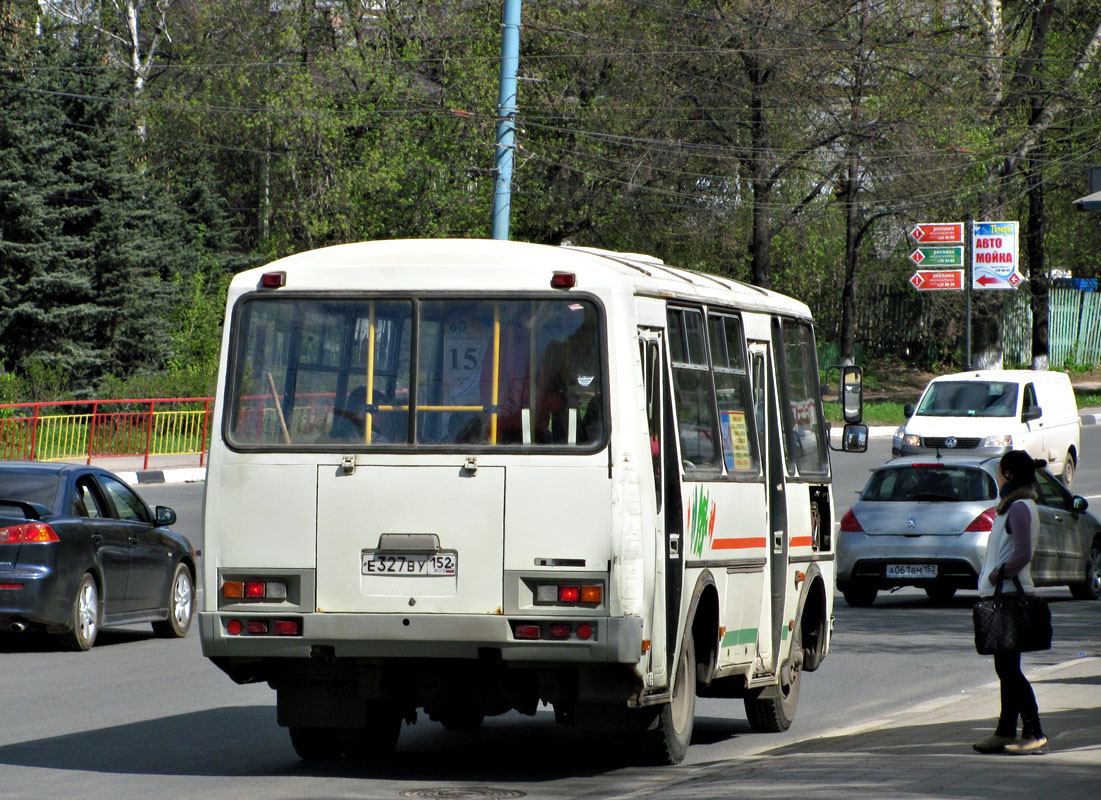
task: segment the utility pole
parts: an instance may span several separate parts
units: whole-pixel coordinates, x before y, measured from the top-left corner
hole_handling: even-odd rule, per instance
[[[492,214],[492,239],[509,239],[509,228],[511,204],[511,190],[515,145],[515,118],[517,111],[517,78],[519,54],[519,34],[522,0],[504,0],[497,128],[496,132],[495,181]]]

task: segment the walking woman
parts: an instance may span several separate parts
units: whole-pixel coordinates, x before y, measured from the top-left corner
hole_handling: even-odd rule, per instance
[[[1002,593],[1016,592],[1015,576],[1026,594],[1035,593],[1030,565],[1039,534],[1040,524],[1036,505],[1035,470],[1047,462],[1034,460],[1025,450],[1015,450],[1006,453],[1000,460],[998,473],[999,499],[996,518],[989,538],[983,569],[978,581],[980,597],[993,596],[999,580],[1003,580]],[[1000,680],[1001,712],[994,734],[973,746],[979,753],[1040,754],[1046,752],[1047,738],[1042,732],[1036,700],[1031,686],[1021,669],[1020,651],[999,651],[994,654],[995,670]],[[1021,738],[1017,737],[1018,717],[1022,724]]]

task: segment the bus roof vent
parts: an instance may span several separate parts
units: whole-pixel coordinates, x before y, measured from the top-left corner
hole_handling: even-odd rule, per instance
[[[621,252],[597,248],[568,245],[561,245],[561,247],[578,251],[606,257],[621,261],[632,261],[646,264],[663,265],[664,261],[656,257],[646,254]]]

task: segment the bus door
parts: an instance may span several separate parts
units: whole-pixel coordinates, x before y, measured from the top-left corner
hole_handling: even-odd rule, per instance
[[[771,617],[768,636],[761,637],[761,659],[770,670],[778,669],[777,655],[781,644],[787,585],[788,543],[788,525],[786,499],[785,469],[772,356],[770,343],[762,341],[750,341],[748,345],[751,362],[751,381],[758,436],[762,449],[762,465],[766,478],[768,509],[770,592]]]
[[[656,626],[660,619],[654,618],[652,670],[672,675],[679,629],[683,571],[683,534],[681,518],[681,493],[669,388],[667,363],[662,330],[639,328],[639,343],[642,366],[648,443],[654,486],[654,516],[655,536],[663,542],[664,606],[664,637],[660,636]]]

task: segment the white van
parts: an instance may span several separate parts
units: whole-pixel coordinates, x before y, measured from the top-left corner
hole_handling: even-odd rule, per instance
[[[1060,476],[1065,486],[1072,486],[1074,470],[1080,458],[1080,418],[1072,386],[1066,373],[1028,370],[984,370],[940,376],[929,382],[915,408],[908,403],[905,412],[909,420],[895,432],[892,451],[894,456],[950,451],[962,454],[997,454],[1013,449],[1024,449],[1035,458],[1045,459],[1051,472]]]

